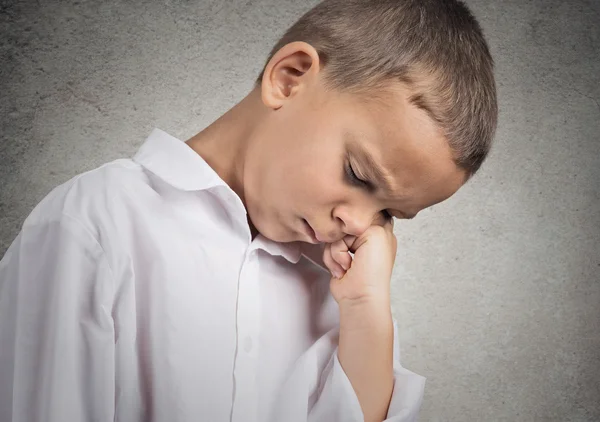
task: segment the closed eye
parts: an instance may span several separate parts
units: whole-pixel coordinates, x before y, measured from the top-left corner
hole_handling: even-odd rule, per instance
[[[369,188],[371,187],[371,184],[368,182],[359,178],[356,174],[349,161],[346,166],[346,173],[348,181],[352,184],[356,186],[363,186]]]
[[[373,185],[370,182],[363,180],[357,176],[349,161],[346,166],[346,174],[349,182],[354,185],[360,187],[366,187],[372,193],[375,189]],[[392,219],[392,215],[386,210],[382,210],[381,213],[386,221]]]

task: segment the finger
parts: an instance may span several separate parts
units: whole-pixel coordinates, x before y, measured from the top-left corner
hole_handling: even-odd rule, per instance
[[[343,238],[344,243],[347,245],[349,252],[353,255],[361,246],[361,245],[365,243],[368,237],[366,232],[361,235],[362,236],[357,236],[349,235]]]
[[[347,271],[350,267],[352,259],[348,252],[348,247],[342,238],[341,240],[335,242],[331,244],[331,255],[334,261],[340,265],[343,269]]]
[[[323,262],[334,278],[340,279],[345,273],[345,271],[340,264],[337,263],[333,258],[331,254],[331,244],[327,244],[324,249],[323,258]]]
[[[354,244],[358,238],[357,236],[351,235],[347,235],[342,239],[347,248],[350,253],[352,253],[355,251],[356,247]]]

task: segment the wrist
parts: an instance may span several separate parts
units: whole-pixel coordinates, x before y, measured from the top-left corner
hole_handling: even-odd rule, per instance
[[[389,310],[391,306],[391,299],[388,293],[383,294],[378,294],[364,295],[360,297],[352,298],[344,298],[339,301],[338,304],[341,310],[353,312],[370,312],[377,309],[384,309]]]
[[[371,331],[376,330],[380,328],[387,332],[392,325],[392,317],[390,299],[388,295],[384,297],[365,297],[358,299],[346,299],[339,302],[340,320],[340,327],[342,330],[347,329],[365,329]]]

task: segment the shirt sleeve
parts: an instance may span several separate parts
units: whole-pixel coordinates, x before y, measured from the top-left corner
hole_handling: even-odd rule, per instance
[[[319,339],[298,361],[283,387],[271,421],[282,420],[293,422],[364,422],[364,416],[356,394],[338,359],[338,343],[339,329],[334,329]],[[394,319],[394,341],[393,352],[394,388],[385,422],[416,422],[424,391],[425,378],[403,367],[400,363],[397,323]]]
[[[51,422],[78,421],[114,421],[114,329],[111,311],[113,292],[113,277],[102,248],[88,230],[76,219],[63,215],[50,221],[26,221],[22,229],[7,251],[0,264],[0,420],[14,422],[40,420]]]

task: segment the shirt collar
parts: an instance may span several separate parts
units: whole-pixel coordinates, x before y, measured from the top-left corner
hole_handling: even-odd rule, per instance
[[[132,159],[173,187],[186,191],[198,191],[212,188],[216,186],[223,186],[235,194],[205,160],[186,143],[158,128],[154,128]],[[324,268],[322,260],[322,245],[313,245],[301,242],[282,243],[273,241],[259,234],[255,240],[260,244],[257,245],[272,255],[282,256],[292,263],[298,263],[302,254],[312,262]]]
[[[276,242],[267,238],[261,234],[259,234],[254,241],[256,243],[256,247],[264,250],[270,254],[276,256],[281,256],[292,263],[296,263],[300,260],[301,252],[300,242],[292,242],[284,243]]]
[[[226,184],[201,156],[186,143],[155,127],[132,159],[172,186],[185,191],[195,191],[208,189],[217,186],[227,186]]]
[[[323,261],[323,256],[325,244],[312,244],[304,242],[295,242],[283,243],[275,242],[259,234],[256,240],[258,243],[256,247],[263,249],[272,255],[278,255],[282,256],[292,263],[298,263],[302,255],[315,265],[316,265],[327,271],[328,271]]]

